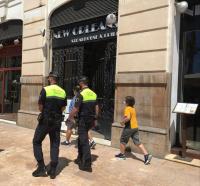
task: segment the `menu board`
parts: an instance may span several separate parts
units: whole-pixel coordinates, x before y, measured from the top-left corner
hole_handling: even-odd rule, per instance
[[[173,113],[177,113],[190,114],[195,114],[198,106],[198,104],[186,103],[177,103],[173,111]]]

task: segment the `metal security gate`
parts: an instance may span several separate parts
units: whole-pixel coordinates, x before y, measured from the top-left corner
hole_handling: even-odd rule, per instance
[[[108,42],[105,47],[104,54],[104,56],[97,62],[98,68],[92,79],[92,83],[91,87],[97,92],[98,97],[98,101],[100,109],[100,116],[98,122],[99,131],[104,135],[104,138],[110,140],[111,138],[111,127],[114,120],[114,103],[115,83],[115,78],[116,58],[116,42]]]
[[[73,88],[77,83],[78,78],[84,73],[82,73],[83,69],[83,56],[84,48],[82,47],[71,47],[69,48],[61,49],[57,49],[53,50],[53,71],[59,74],[59,85],[63,87],[66,90],[68,99],[73,97]]]
[[[98,102],[100,109],[100,117],[97,123],[98,123],[97,131],[103,135],[105,139],[111,139],[111,126],[113,122],[114,112],[114,102],[115,80],[116,54],[116,40],[110,42],[106,41],[97,43],[89,43],[79,47],[72,47],[61,49],[53,49],[53,71],[57,72],[60,77],[59,84],[66,90],[68,99],[73,97],[73,93],[72,89],[77,83],[78,78],[82,75],[88,76],[89,80],[89,87],[97,93],[98,97]]]

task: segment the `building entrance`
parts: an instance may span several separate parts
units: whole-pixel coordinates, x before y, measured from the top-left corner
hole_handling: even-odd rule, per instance
[[[14,68],[0,68],[0,88],[2,97],[0,101],[1,108],[0,109],[1,113],[17,113],[18,109],[19,109],[20,97],[20,84],[19,82],[21,74],[21,68],[17,67],[12,67]]]
[[[16,46],[14,45],[10,45],[12,46],[7,46],[0,50],[0,96],[1,94],[0,101],[0,113],[17,113],[18,109],[19,109],[20,99],[20,86],[21,66],[21,45]],[[1,115],[0,115],[0,116],[4,117]]]
[[[192,31],[188,31],[184,33],[184,44],[183,42],[184,50],[184,60],[183,58],[184,65],[183,86],[183,102],[190,103],[195,103],[200,104],[200,30],[194,30]],[[185,122],[187,123],[187,147],[194,150],[199,150],[200,152],[200,124],[199,126],[200,120],[200,110],[199,106],[195,115],[188,115]]]
[[[62,49],[57,49],[53,51],[53,70],[59,73],[61,77],[58,83],[67,90],[68,99],[73,97],[73,88],[77,83],[78,78],[82,75],[88,76],[89,80],[89,87],[97,93],[98,97],[98,102],[100,109],[100,115],[99,119],[95,128],[95,132],[97,136],[103,138],[111,140],[111,124],[113,123],[114,109],[114,92],[115,78],[116,44],[116,40],[111,40],[107,41],[104,41],[92,43],[88,43],[84,45],[80,46],[69,47]]]
[[[180,53],[182,57],[182,61],[181,61],[179,74],[181,80],[179,85],[180,89],[179,94],[179,101],[187,103],[195,103],[200,104],[200,26],[199,22],[200,18],[200,3],[197,1],[188,1],[189,5],[189,8],[186,14],[182,15],[181,20],[181,34]],[[195,115],[187,115],[183,121],[180,122],[186,122],[187,128],[187,134],[186,145],[188,150],[195,150],[199,152],[200,150],[200,105],[199,106]]]
[[[0,51],[0,119],[11,120],[16,121],[17,117],[17,113],[20,105],[20,82],[21,70],[22,48],[22,41],[21,43],[22,35],[22,26],[23,24],[21,20],[11,20],[4,22],[0,24],[0,42],[1,46]]]
[[[77,83],[78,78],[82,75],[85,75],[89,77],[89,87],[97,93],[100,110],[100,117],[98,121],[96,129],[98,137],[101,137],[107,139],[111,139],[111,124],[113,123],[114,107],[115,71],[117,27],[117,22],[118,0],[85,0],[80,2],[71,1],[60,7],[52,13],[50,21],[53,55],[53,65],[52,63],[53,70],[60,74],[60,85],[66,89],[68,97],[70,100],[73,96],[73,88]],[[110,24],[106,17],[110,14],[111,21]]]

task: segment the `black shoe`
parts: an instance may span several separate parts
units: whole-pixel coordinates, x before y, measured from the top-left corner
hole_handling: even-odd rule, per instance
[[[60,143],[62,144],[60,145],[67,145],[67,146],[71,144],[70,142],[64,141]]]
[[[74,160],[75,165],[76,164],[80,164],[81,162],[82,161],[78,158]]]
[[[41,166],[39,164],[37,168],[32,174],[32,176],[37,177],[46,177],[47,176],[46,171],[46,170],[45,166]]]
[[[144,164],[147,165],[149,164],[152,158],[152,155],[150,154],[146,155],[144,157],[145,161],[144,159]]]
[[[47,173],[50,177],[51,179],[55,179],[56,177],[56,168],[50,168],[47,172]]]
[[[87,167],[79,166],[79,169],[83,171],[90,172],[92,172],[92,167]]]
[[[124,159],[125,161],[126,157],[124,154],[120,153],[114,156],[117,158]]]

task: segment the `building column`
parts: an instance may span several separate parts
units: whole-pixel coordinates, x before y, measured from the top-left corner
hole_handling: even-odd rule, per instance
[[[169,134],[170,112],[171,75],[170,67],[171,65],[171,26],[172,6],[174,6],[174,1],[164,0],[147,1],[145,0],[127,0],[119,2],[119,13],[118,18],[119,22],[116,71],[115,118],[115,122],[112,127],[112,147],[119,147],[119,141],[122,129],[123,128],[119,125],[122,115],[124,106],[122,102],[126,96],[134,96],[136,101],[135,109],[136,109],[139,126],[141,143],[142,141],[150,153],[158,157],[164,157],[165,154],[169,152],[170,148]],[[129,144],[134,151],[137,151],[131,140]]]
[[[46,12],[47,12],[46,8],[47,0],[30,0],[28,1],[24,1],[24,14],[23,37],[22,63],[21,89],[21,100],[20,109],[18,112],[17,125],[29,128],[35,128],[37,123],[37,117],[39,113],[38,106],[38,100],[40,92],[42,88],[45,84],[45,72],[47,64],[46,59],[46,47],[45,49],[46,43],[46,37],[42,36],[41,30],[45,29],[46,21]]]

